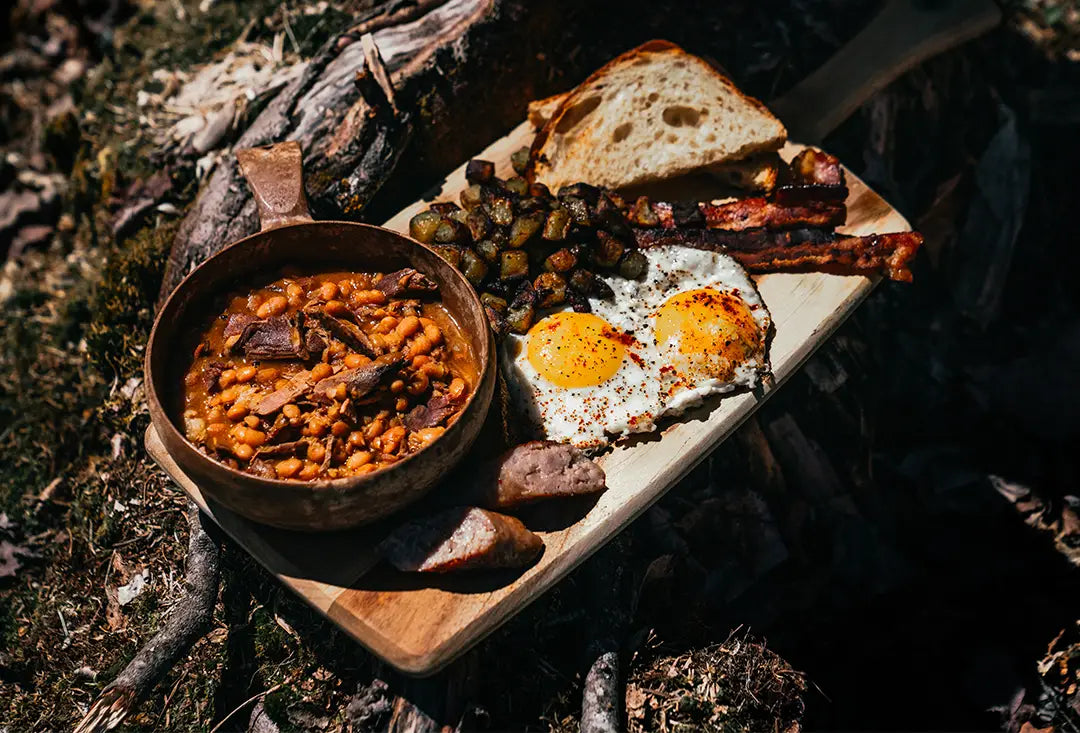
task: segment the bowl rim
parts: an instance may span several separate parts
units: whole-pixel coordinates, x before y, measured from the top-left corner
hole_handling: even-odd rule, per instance
[[[340,225],[378,231],[395,236],[413,246],[425,250],[434,257],[441,257],[434,250],[400,232],[377,225],[339,220],[308,220],[289,224],[253,233],[226,246],[192,269],[172,290],[158,309],[147,341],[143,363],[144,388],[152,423],[158,427],[155,415],[160,413],[167,428],[186,450],[199,461],[240,481],[266,485],[274,488],[309,493],[345,488],[354,488],[399,474],[446,436],[452,428],[458,425],[462,416],[472,408],[490,371],[497,369],[495,353],[496,349],[490,328],[486,328],[486,318],[482,303],[475,289],[459,270],[446,263],[453,274],[466,288],[467,298],[485,324],[485,338],[481,339],[482,351],[477,356],[479,366],[477,383],[447,431],[417,451],[386,467],[363,475],[305,481],[263,477],[231,467],[199,450],[176,425],[162,401],[152,378],[151,359],[162,316],[176,297],[181,293],[195,275],[230,250],[268,235],[272,236],[280,230],[329,225]],[[168,442],[162,437],[162,444],[169,450]]]

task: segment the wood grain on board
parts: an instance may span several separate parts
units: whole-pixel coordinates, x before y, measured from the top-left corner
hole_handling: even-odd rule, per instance
[[[610,487],[592,507],[541,532],[546,548],[538,563],[519,576],[495,575],[432,577],[401,574],[380,563],[372,548],[387,530],[385,525],[325,535],[301,534],[260,526],[206,501],[197,487],[169,457],[151,426],[145,435],[148,451],[175,481],[234,539],[280,580],[366,647],[402,671],[419,676],[433,673],[472,646],[558,581],[631,522],[695,466],[785,381],[873,288],[875,281],[864,277],[810,273],[766,275],[756,279],[776,326],[770,352],[776,382],[770,387],[716,399],[664,427],[662,433],[619,446],[601,458]],[[858,235],[909,230],[905,219],[849,172],[848,220],[842,231]],[[498,176],[511,176],[510,154],[531,141],[532,129],[526,122],[477,156],[495,162]],[[465,184],[464,165],[448,176],[441,190],[429,200],[455,200]],[[407,233],[409,219],[428,204],[424,200],[399,213],[385,225]],[[781,153],[790,160],[802,147],[789,143]],[[702,189],[701,199],[713,193]]]

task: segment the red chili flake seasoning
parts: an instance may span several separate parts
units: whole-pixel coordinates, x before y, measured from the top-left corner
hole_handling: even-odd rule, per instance
[[[629,346],[635,344],[635,339],[633,333],[617,331],[609,326],[605,326],[602,332],[603,336],[606,338],[621,344],[625,346]]]

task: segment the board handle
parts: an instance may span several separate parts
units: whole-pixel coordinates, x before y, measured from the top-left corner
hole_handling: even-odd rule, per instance
[[[902,74],[929,58],[986,32],[1001,22],[1001,11],[993,0],[890,0],[869,24],[827,62],[785,94],[770,103],[769,107],[786,125],[791,141],[817,144],[872,96]]]
[[[300,144],[294,140],[262,147],[242,149],[235,152],[240,169],[255,198],[261,225],[261,232],[288,225],[313,221],[310,212],[303,185],[302,154]]]

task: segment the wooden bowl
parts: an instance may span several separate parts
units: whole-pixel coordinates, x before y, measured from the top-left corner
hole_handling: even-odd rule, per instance
[[[301,181],[300,148],[295,142],[236,153],[255,194],[264,228],[207,260],[184,279],[161,307],[151,332],[143,369],[151,420],[170,456],[197,481],[205,496],[251,520],[291,530],[326,531],[351,527],[381,519],[421,497],[462,459],[479,432],[491,403],[495,380],[494,344],[483,308],[473,288],[459,272],[431,250],[405,236],[379,227],[349,222],[314,222],[308,214]],[[353,270],[389,272],[409,265],[439,283],[442,302],[457,320],[477,356],[479,380],[458,418],[442,435],[420,451],[388,467],[363,476],[305,482],[263,478],[231,468],[205,455],[182,432],[182,379],[193,358],[183,345],[191,342],[191,329],[205,329],[210,301],[254,275],[270,275],[286,265],[309,271]]]

